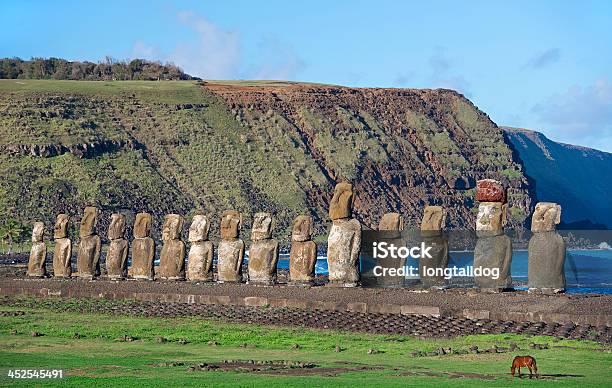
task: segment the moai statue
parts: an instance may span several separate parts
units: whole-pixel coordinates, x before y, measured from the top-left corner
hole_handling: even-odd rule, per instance
[[[83,279],[90,280],[100,275],[99,261],[101,248],[101,239],[95,232],[99,211],[96,207],[86,207],[84,211],[84,215],[81,221],[80,228],[80,239],[77,254],[77,267],[78,277]]]
[[[33,227],[32,236],[32,245],[28,265],[27,276],[32,277],[42,277],[46,276],[46,269],[45,265],[46,255],[46,246],[43,240],[44,236],[44,223],[40,222],[35,222]]]
[[[477,183],[477,201],[482,201],[479,205],[476,226],[477,241],[474,253],[474,271],[482,271],[479,276],[475,276],[475,286],[481,290],[498,292],[511,287],[512,281],[511,275],[512,249],[512,243],[509,237],[505,235],[503,229],[507,220],[507,208],[505,192],[501,184],[493,180],[484,180]]]
[[[378,231],[402,231],[404,228],[404,221],[402,216],[398,213],[385,213],[379,222],[378,227]]]
[[[165,216],[162,232],[162,236],[163,246],[160,255],[159,278],[166,280],[185,280],[185,243],[180,239],[183,226],[183,218],[177,214],[169,214]]]
[[[54,235],[55,245],[53,257],[53,272],[55,277],[62,278],[70,278],[72,274],[71,260],[72,252],[72,243],[68,236],[68,226],[70,218],[67,214],[59,214],[56,219],[54,230]]]
[[[529,242],[528,251],[528,284],[529,292],[540,292],[548,294],[563,292],[565,290],[566,282],[564,271],[564,266],[566,255],[566,246],[564,240],[556,231],[556,225],[560,223],[561,211],[561,206],[555,203],[540,202],[536,206],[532,219],[531,230],[533,234]]]
[[[108,232],[108,236],[110,243],[107,254],[106,259],[107,276],[113,280],[125,278],[127,274],[128,241],[124,238],[125,232],[125,216],[119,213],[111,214],[111,220]]]
[[[312,285],[315,275],[315,268],[317,257],[317,249],[316,244],[311,238],[313,227],[313,222],[312,217],[305,215],[300,215],[294,220],[291,239],[290,262],[290,284],[295,285]]]
[[[239,231],[242,225],[242,217],[240,213],[236,211],[227,211],[223,213],[221,221],[221,240],[219,245],[218,260],[217,264],[218,278],[219,282],[242,282],[242,265],[244,257],[244,252],[245,248],[244,243],[239,237]]]
[[[272,238],[271,234],[272,230],[272,216],[264,212],[255,213],[251,236],[252,243],[249,252],[249,261],[248,265],[249,281],[250,284],[272,285],[276,282],[277,268],[277,264],[279,256],[278,241]]]
[[[358,264],[361,240],[361,225],[358,220],[351,218],[352,214],[353,197],[352,184],[344,182],[336,185],[333,197],[330,204],[329,214],[332,221],[332,225],[328,239],[328,247],[327,254],[329,277],[329,286],[353,287],[357,286],[359,279]]]
[[[133,231],[134,239],[132,242],[131,257],[131,266],[129,269],[129,276],[135,279],[153,280],[155,273],[154,268],[155,246],[155,242],[150,236],[152,221],[152,216],[148,213],[138,213],[135,218]]]
[[[384,258],[369,258],[367,253],[361,257],[366,258],[367,262],[362,262],[361,285],[367,287],[398,288],[405,286],[405,278],[400,276],[375,276],[373,270],[373,266],[380,266],[384,268],[400,268],[405,265],[406,259],[399,257],[393,257],[390,255]],[[383,214],[378,224],[375,228],[378,232],[374,241],[378,244],[382,243],[393,244],[396,246],[402,246],[402,232],[404,228],[404,222],[403,217],[398,213],[392,212]],[[372,244],[367,245],[372,247]]]
[[[443,288],[445,283],[443,272],[447,267],[449,259],[449,251],[448,238],[443,232],[446,216],[444,209],[440,206],[426,206],[424,212],[421,224],[421,238],[427,248],[430,248],[429,253],[430,257],[421,257],[419,260],[419,273],[421,280],[422,286],[426,288]],[[431,275],[426,272],[433,271]]]
[[[212,242],[208,241],[208,237],[210,225],[209,219],[204,215],[195,215],[189,230],[189,234],[188,239],[191,244],[188,256],[187,279],[191,281],[212,281],[213,277],[212,266],[214,250]]]

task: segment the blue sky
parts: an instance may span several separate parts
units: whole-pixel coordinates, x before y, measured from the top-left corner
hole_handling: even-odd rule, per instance
[[[612,152],[612,2],[606,1],[387,1],[383,0],[369,1],[196,1],[18,1],[0,0],[0,57],[56,56],[72,60],[100,60],[107,55],[120,59],[139,57],[174,62],[191,74],[210,79],[282,79],[319,82],[362,87],[386,87],[451,88],[461,91],[498,124],[530,128],[542,131],[553,140],[588,146]]]

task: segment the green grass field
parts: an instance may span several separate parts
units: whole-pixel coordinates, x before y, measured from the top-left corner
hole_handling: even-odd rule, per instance
[[[510,335],[469,336],[450,340],[425,340],[411,337],[313,330],[309,329],[227,324],[222,322],[192,318],[142,318],[58,312],[2,306],[0,320],[0,385],[31,385],[32,381],[8,379],[9,369],[63,369],[64,380],[35,380],[40,385],[96,386],[113,384],[125,386],[211,385],[218,386],[355,386],[471,386],[606,386],[612,383],[612,355],[609,348],[587,341],[555,340],[551,338]],[[286,360],[316,364],[315,368],[298,375],[301,370],[278,372],[216,371],[188,370],[189,366],[201,363],[218,363],[224,360]],[[516,342],[522,350],[515,353],[497,353],[413,357],[409,354],[415,350],[432,351],[442,346],[461,350],[476,344],[482,349],[495,345],[507,346],[509,342]],[[511,378],[509,370],[513,356],[529,354],[537,358],[541,379]],[[527,348],[530,342],[550,344],[551,348],[546,350],[534,350]],[[22,316],[5,316],[12,310],[26,311]],[[126,334],[134,341],[124,342],[116,340]],[[31,337],[33,331],[44,334],[39,337]],[[158,336],[164,337],[168,342],[158,343]],[[380,353],[368,354],[368,349],[376,349]],[[338,344],[343,351],[335,352]]]

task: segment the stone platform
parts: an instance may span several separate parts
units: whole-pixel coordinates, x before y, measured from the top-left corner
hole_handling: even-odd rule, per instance
[[[431,316],[436,317],[458,317],[502,321],[555,323],[612,327],[612,295],[535,295],[520,291],[492,294],[480,293],[470,289],[457,289],[426,291],[399,289],[337,288],[319,286],[308,288],[290,286],[283,284],[268,287],[243,284],[231,284],[147,281],[124,280],[120,281],[101,280],[87,281],[72,279],[29,279],[4,275],[0,279],[0,295],[10,296],[23,295],[46,297],[87,298],[99,298],[113,300],[125,299],[150,302],[165,302],[206,305],[283,307],[306,310],[323,310],[344,312]]]

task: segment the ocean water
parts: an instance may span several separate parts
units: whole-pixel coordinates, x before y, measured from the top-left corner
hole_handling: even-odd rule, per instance
[[[568,293],[589,293],[612,294],[612,250],[568,250],[565,265],[565,270]],[[511,270],[513,279],[527,283],[528,265],[528,254],[526,250],[514,250]],[[465,267],[473,265],[473,252],[467,251],[451,252],[449,266]],[[316,274],[328,275],[327,261],[325,256],[318,256],[315,270]],[[279,259],[278,268],[289,268],[289,254],[281,254]],[[519,289],[526,289],[526,287],[515,287]],[[409,263],[409,265],[416,265],[416,263]]]

